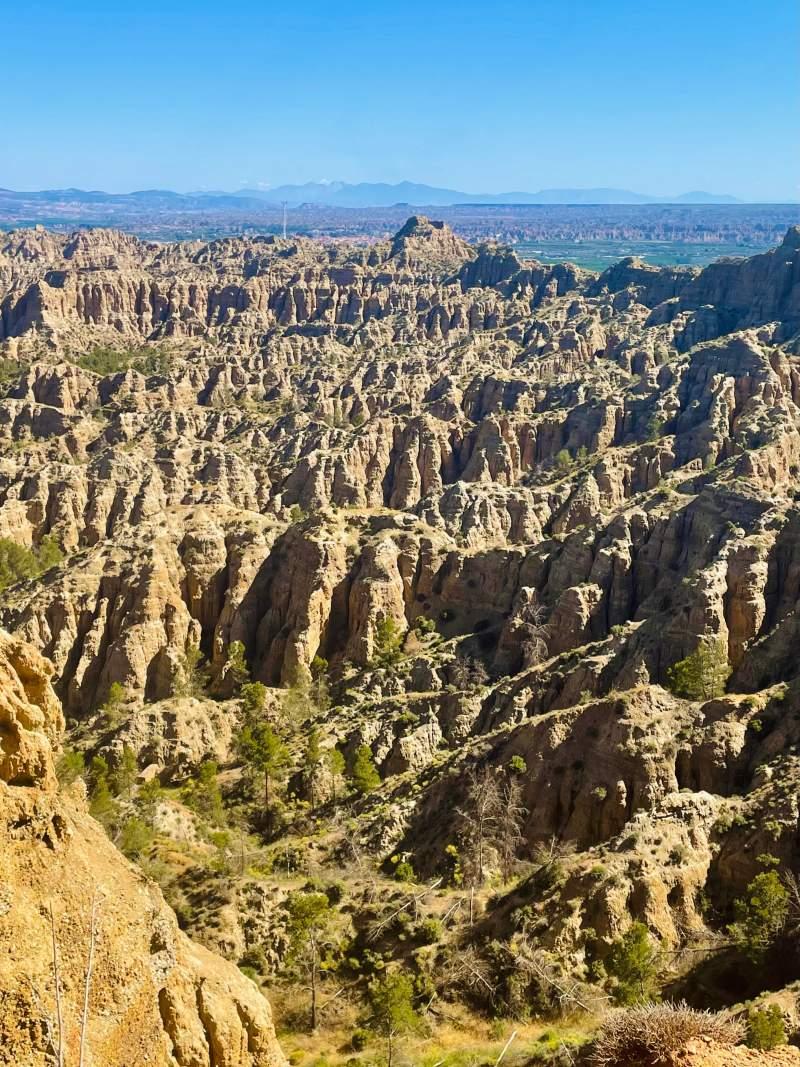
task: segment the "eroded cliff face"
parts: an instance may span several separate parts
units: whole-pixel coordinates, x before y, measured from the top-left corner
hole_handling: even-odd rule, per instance
[[[0,1063],[15,1067],[42,1067],[54,1063],[59,1041],[56,976],[60,989],[65,1064],[78,1063],[87,962],[94,939],[84,1063],[98,1067],[124,1067],[146,1063],[161,1067],[280,1067],[285,1062],[275,1039],[269,1006],[256,988],[237,968],[190,941],[179,929],[158,888],[116,850],[98,824],[87,814],[85,801],[78,792],[58,792],[53,766],[63,727],[60,706],[50,685],[52,666],[28,645],[0,630],[0,1026]]]
[[[800,515],[795,498],[800,461],[800,230],[767,255],[695,269],[658,270],[629,260],[598,276],[569,267],[522,262],[509,249],[469,247],[436,223],[413,218],[393,240],[369,248],[269,238],[155,246],[106,230],[62,238],[36,231],[9,235],[0,249],[1,316],[8,384],[0,415],[0,534],[34,547],[53,534],[67,551],[65,561],[38,580],[5,590],[0,620],[50,657],[70,723],[90,723],[115,680],[132,697],[128,721],[106,745],[112,753],[127,739],[168,778],[205,755],[224,760],[233,731],[226,705],[180,703],[171,696],[185,648],[198,643],[224,696],[223,668],[231,641],[242,641],[253,677],[274,688],[304,674],[317,655],[329,660],[336,704],[325,724],[348,753],[368,743],[385,777],[383,796],[392,816],[371,827],[376,848],[407,847],[433,870],[454,830],[453,784],[474,759],[502,767],[516,754],[525,760],[526,845],[557,837],[579,849],[567,887],[553,900],[542,937],[582,953],[587,930],[609,940],[636,914],[673,945],[702,927],[700,894],[712,880],[734,891],[752,877],[758,852],[774,852],[794,867],[797,812],[778,786],[793,779]],[[705,639],[720,641],[732,669],[728,698],[705,704],[679,700],[665,689],[669,668]],[[402,663],[391,671],[378,665],[377,634],[388,618],[404,640]],[[102,345],[129,349],[109,370],[85,354]],[[186,744],[164,744],[162,733],[186,729]],[[461,668],[471,661],[486,673],[473,684]],[[767,841],[763,812],[778,810]]]

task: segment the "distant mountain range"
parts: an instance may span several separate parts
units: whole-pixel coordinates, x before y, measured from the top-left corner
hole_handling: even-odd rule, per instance
[[[395,184],[375,183],[312,182],[301,185],[285,185],[266,190],[244,189],[239,195],[258,198],[267,202],[310,203],[342,207],[385,207],[400,203],[412,205],[447,206],[460,203],[525,204],[622,204],[677,203],[719,204],[740,202],[735,197],[698,191],[681,194],[673,197],[658,197],[614,188],[561,188],[543,190],[533,193],[521,191],[477,194],[409,182]]]
[[[410,182],[393,184],[378,183],[311,182],[299,185],[284,185],[269,189],[246,188],[236,192],[198,191],[184,194],[165,190],[145,190],[128,193],[110,193],[94,190],[68,189],[19,192],[0,188],[0,201],[20,203],[102,205],[158,210],[242,209],[253,206],[286,202],[293,207],[302,204],[349,208],[389,207],[399,204],[414,206],[448,206],[456,204],[578,204],[734,204],[742,202],[733,196],[696,191],[669,197],[659,197],[613,188],[576,188],[548,189],[533,193],[521,191],[476,194]]]

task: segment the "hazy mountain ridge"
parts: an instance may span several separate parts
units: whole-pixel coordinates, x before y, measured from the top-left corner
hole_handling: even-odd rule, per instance
[[[282,185],[271,189],[247,188],[235,192],[201,190],[185,193],[168,190],[138,190],[127,193],[110,193],[100,190],[85,190],[74,188],[32,191],[28,192],[0,189],[0,199],[30,200],[45,203],[77,202],[98,204],[127,202],[155,206],[167,203],[181,205],[206,203],[210,206],[228,205],[237,201],[300,204],[305,203],[344,207],[384,207],[399,204],[418,206],[448,206],[459,203],[530,204],[656,204],[682,203],[733,204],[742,202],[731,195],[694,191],[672,196],[656,196],[615,188],[553,188],[533,192],[517,191],[494,193],[471,193],[406,181],[394,184],[378,183],[315,182]]]
[[[553,188],[530,192],[523,191],[471,193],[405,181],[397,184],[379,183],[308,183],[300,185],[286,185],[264,190],[244,189],[242,195],[255,196],[273,202],[301,203],[306,202],[355,207],[388,206],[399,203],[421,206],[448,206],[458,203],[538,204],[733,203],[739,203],[736,197],[703,192],[690,192],[671,197],[660,197],[614,188]]]

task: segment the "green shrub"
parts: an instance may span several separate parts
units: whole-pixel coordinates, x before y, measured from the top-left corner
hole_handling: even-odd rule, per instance
[[[69,786],[84,774],[84,753],[64,747],[56,765],[56,773],[59,784],[63,786]]]
[[[375,979],[368,985],[368,997],[371,1009],[369,1025],[387,1038],[387,1059],[391,1065],[392,1059],[393,1044],[396,1037],[419,1027],[420,1021],[414,1006],[415,989],[411,977],[401,972],[385,972],[380,979]]]
[[[246,969],[253,972],[257,975],[261,975],[266,974],[269,968],[265,950],[263,946],[259,945],[254,945],[247,948],[241,957],[238,964],[241,969]]]
[[[133,368],[145,374],[164,374],[168,368],[168,358],[164,352],[144,348],[119,350],[104,346],[97,346],[88,352],[81,355],[75,361],[81,368],[104,377],[123,372]]]
[[[64,553],[58,543],[52,535],[45,535],[37,549],[29,549],[8,538],[0,537],[0,591],[20,581],[39,577],[63,560]]]
[[[129,745],[125,745],[111,777],[111,781],[115,794],[124,796],[130,799],[138,772],[138,764],[135,752]]]
[[[747,1019],[747,1045],[751,1048],[767,1051],[787,1043],[783,1017],[778,1005],[772,1004],[762,1008],[754,1008],[749,1011]]]
[[[412,882],[416,881],[416,876],[412,864],[407,861],[402,861],[395,867],[394,875],[397,880],[404,882]]]
[[[120,682],[113,682],[110,687],[105,701],[100,709],[109,724],[113,727],[119,724],[121,716],[122,707],[128,697],[125,689]]]
[[[735,921],[728,928],[730,935],[738,946],[751,958],[757,959],[770,947],[785,926],[789,905],[789,894],[775,869],[758,874],[749,884],[746,895],[735,901]]]
[[[431,917],[423,920],[417,925],[415,933],[417,938],[422,944],[427,945],[436,944],[441,940],[443,933],[443,926],[440,920]]]
[[[448,844],[445,848],[444,853],[444,862],[446,873],[446,880],[448,884],[456,887],[462,885],[464,877],[459,851],[456,845],[452,844]]]
[[[43,574],[59,564],[64,559],[64,553],[59,543],[51,533],[42,538],[36,554],[38,574]]]
[[[709,641],[702,641],[694,652],[676,663],[666,672],[670,689],[677,695],[692,700],[709,700],[723,695],[732,669],[728,662],[727,646],[723,639]]]
[[[647,440],[654,442],[663,436],[664,432],[664,420],[655,412],[648,421],[647,426]]]
[[[402,647],[404,638],[396,621],[390,616],[386,616],[377,625],[375,630],[373,662],[376,667],[390,667],[396,665],[402,657]]]
[[[90,802],[90,813],[108,828],[115,819],[117,808],[111,788],[108,762],[102,756],[94,756],[91,762],[88,775]]]
[[[173,695],[180,697],[196,697],[200,696],[208,683],[208,669],[203,663],[203,655],[198,645],[189,644],[185,649],[177,664],[178,669],[173,681]]]
[[[150,848],[153,840],[153,832],[144,820],[136,816],[132,816],[123,822],[117,843],[121,851],[131,859],[136,859]]]
[[[223,669],[223,675],[229,682],[235,695],[240,693],[249,680],[250,675],[246,659],[245,645],[240,641],[234,641],[229,645],[225,665]]]
[[[567,449],[562,449],[555,455],[555,464],[557,469],[560,474],[566,473],[572,467],[572,457]]]
[[[364,1050],[367,1046],[371,1036],[369,1031],[364,1028],[358,1028],[352,1034],[350,1043],[353,1050],[359,1052]]]
[[[658,950],[653,944],[647,927],[642,922],[634,922],[624,934],[613,943],[611,950],[605,962],[607,971],[613,981],[613,996],[618,1003],[628,1005],[645,1002],[653,998],[658,968]]]
[[[365,795],[373,791],[381,784],[380,776],[374,762],[371,750],[367,745],[362,744],[356,750],[351,777],[354,788],[361,795]]]
[[[0,358],[0,397],[4,396],[9,392],[11,387],[16,384],[23,370],[22,365],[11,359],[5,358]]]
[[[224,822],[225,816],[221,792],[217,781],[218,767],[215,761],[204,761],[198,769],[196,776],[187,783],[182,792],[182,798],[188,806],[212,824],[218,825]]]
[[[140,785],[135,798],[135,802],[137,809],[149,827],[153,827],[158,809],[163,793],[160,782],[156,776]]]
[[[262,715],[266,706],[267,692],[267,688],[262,682],[251,682],[241,685],[240,695],[242,706],[246,719],[252,720]]]

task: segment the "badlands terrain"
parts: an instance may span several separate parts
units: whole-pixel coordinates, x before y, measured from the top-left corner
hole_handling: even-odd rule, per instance
[[[726,1010],[751,1037],[775,1004],[786,1036],[798,1031],[794,984],[800,977],[797,786],[800,781],[800,507],[800,227],[767,254],[695,268],[652,268],[628,259],[601,274],[521,260],[506,247],[468,244],[441,223],[413,216],[390,241],[353,245],[267,237],[157,244],[111,230],[20,230],[0,237],[0,628],[0,838],[0,1037],[17,1065],[57,1063],[56,993],[61,984],[69,1018],[66,1065],[77,1065],[87,939],[99,930],[87,1034],[93,1067],[143,1063],[230,1067],[283,1063],[261,987],[273,1003],[282,1049],[294,1064],[380,1062],[402,1052],[415,1064],[494,1063],[513,1034],[505,1063],[572,1063],[609,1006],[657,997]],[[796,1063],[794,1051],[730,1051],[732,1022],[717,1051],[681,1053],[680,1063]],[[53,931],[64,955],[60,981],[53,963]]]

